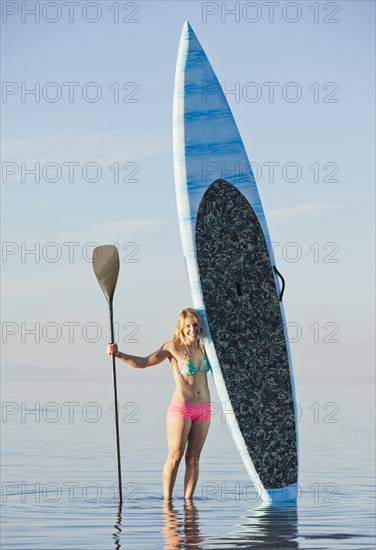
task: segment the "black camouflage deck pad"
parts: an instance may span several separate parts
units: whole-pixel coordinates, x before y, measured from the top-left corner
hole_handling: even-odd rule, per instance
[[[241,192],[224,180],[217,180],[207,190],[200,204],[196,224],[196,243],[197,257],[204,302],[209,326],[224,379],[238,423],[256,470],[266,489],[282,487],[297,482],[297,453],[294,411],[289,366],[281,313],[270,259],[261,226],[250,204]]]

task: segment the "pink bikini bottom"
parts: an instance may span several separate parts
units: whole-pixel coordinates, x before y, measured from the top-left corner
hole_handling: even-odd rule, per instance
[[[168,416],[175,416],[180,418],[187,419],[192,421],[210,421],[211,415],[210,402],[196,403],[186,402],[182,402],[174,400],[171,400],[167,413]]]

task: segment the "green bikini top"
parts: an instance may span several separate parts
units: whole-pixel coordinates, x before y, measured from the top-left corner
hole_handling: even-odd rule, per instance
[[[183,361],[177,363],[179,371],[181,375],[191,376],[196,374],[198,372],[208,372],[211,368],[204,351],[204,356],[202,364],[198,367],[195,366],[194,363],[190,357],[186,345],[185,347],[185,352]]]

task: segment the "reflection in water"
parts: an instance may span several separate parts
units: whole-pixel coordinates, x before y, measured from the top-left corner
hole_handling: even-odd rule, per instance
[[[178,516],[178,514],[171,501],[164,501],[163,508],[165,525],[162,533],[165,537],[165,541],[164,550],[177,550],[194,548],[199,550],[203,548],[199,543],[203,542],[204,538],[200,533],[198,521],[199,517],[197,508],[193,502],[189,500],[185,500],[184,507],[184,518]]]
[[[296,550],[300,548],[297,540],[298,534],[298,521],[297,508],[295,503],[279,506],[264,503],[258,507],[249,511],[246,517],[241,518],[241,522],[235,531],[219,538],[218,543],[218,547],[244,548],[247,543],[252,543],[252,550],[265,549],[279,549],[287,547],[291,550]]]
[[[115,550],[119,550],[121,546],[120,541],[120,536],[122,531],[121,527],[122,513],[122,505],[119,501],[117,510],[116,521],[114,525],[115,530],[113,534],[113,538],[115,547]]]
[[[289,550],[299,550],[298,538],[298,521],[296,504],[290,504],[278,507],[267,504],[263,504],[257,508],[248,511],[248,515],[241,518],[234,531],[214,539],[205,536],[200,532],[198,511],[193,502],[186,502],[184,508],[184,519],[180,516],[173,506],[172,502],[164,502],[165,526],[162,532],[165,537],[165,543],[164,550],[202,549],[212,541],[217,548],[251,548],[257,550],[289,548]]]

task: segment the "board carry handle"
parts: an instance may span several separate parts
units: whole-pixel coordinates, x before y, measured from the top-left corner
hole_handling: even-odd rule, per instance
[[[285,280],[283,276],[281,274],[276,267],[277,266],[273,266],[273,269],[275,273],[279,276],[282,282],[282,289],[279,295],[279,301],[281,302],[282,300],[285,288]]]

